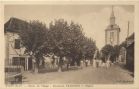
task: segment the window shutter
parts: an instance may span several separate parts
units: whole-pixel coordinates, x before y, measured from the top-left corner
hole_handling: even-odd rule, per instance
[[[20,49],[20,39],[15,39],[15,49]]]

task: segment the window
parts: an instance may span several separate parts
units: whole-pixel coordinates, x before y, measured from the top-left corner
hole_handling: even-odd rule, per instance
[[[14,44],[15,48],[14,46],[15,49],[20,49],[20,39],[15,39],[15,46]]]
[[[25,68],[25,57],[13,57],[12,61],[12,65],[19,66],[23,66],[24,70]]]
[[[111,25],[111,28],[113,28],[113,25]]]
[[[13,57],[12,65],[20,65],[20,58],[18,57]]]
[[[113,43],[114,39],[114,32],[110,32],[110,42]]]

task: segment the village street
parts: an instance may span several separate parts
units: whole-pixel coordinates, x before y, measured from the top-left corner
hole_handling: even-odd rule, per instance
[[[79,5],[73,4],[51,5],[9,5],[3,4],[4,21],[3,27],[4,47],[3,53],[5,54],[3,58],[4,64],[5,79],[5,84],[9,85],[20,84],[56,84],[118,84],[134,84],[134,79],[137,79],[133,75],[137,72],[134,68],[136,62],[134,52],[135,35],[136,33],[134,29],[134,21],[135,5],[118,5],[113,4],[99,5],[93,5],[93,1],[92,4],[83,4]]]
[[[104,68],[106,67],[100,68],[93,68],[92,66],[84,67],[83,69],[73,70],[61,72],[56,72],[42,73],[34,74],[30,72],[24,72],[23,76],[24,76],[23,80],[23,84],[66,84],[64,83],[73,84],[122,84],[120,83],[125,84],[130,84],[128,83],[132,84],[133,82],[133,77],[132,77],[130,72],[122,68],[118,65],[113,65],[109,68]]]

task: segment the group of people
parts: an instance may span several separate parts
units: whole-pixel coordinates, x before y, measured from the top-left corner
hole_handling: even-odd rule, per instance
[[[93,63],[93,67],[104,67],[109,68],[111,66],[112,62],[110,60],[110,55],[106,58],[108,59],[102,58],[102,53],[99,53],[98,49],[97,51],[96,49],[94,56]]]
[[[47,55],[43,57],[44,59],[44,65],[47,69],[48,68],[52,69],[59,66],[61,62],[61,66],[63,65],[67,65],[67,69],[70,68],[71,65],[70,65],[72,61],[72,59],[64,57],[62,57],[63,60],[62,61],[59,59],[61,58],[54,55]],[[96,50],[94,54],[93,60],[81,60],[80,63],[80,67],[83,68],[84,66],[88,67],[86,66],[91,65],[95,68],[100,67],[104,67],[109,68],[111,65],[112,64],[110,60],[110,57],[107,58],[107,61],[106,59],[104,63],[104,59],[103,61],[100,57],[101,53],[100,54],[98,50]],[[40,66],[42,63],[43,62],[40,62]]]
[[[92,68],[104,67],[109,68],[112,64],[110,60],[108,60],[105,62],[101,61],[103,60],[98,59],[94,59],[91,63],[90,60],[84,60],[86,61],[81,60],[80,63],[81,68],[85,67],[84,66],[88,67],[86,66],[92,65],[94,67]]]
[[[102,56],[101,52],[100,54],[98,50],[96,50],[92,61],[88,60],[81,60],[80,64],[82,69],[85,64],[86,68],[89,64],[93,66],[94,68],[103,67],[109,68],[113,63],[112,63],[110,59],[110,54],[107,58],[107,59],[100,57]]]
[[[110,60],[107,60],[106,63],[102,62],[102,60],[93,60],[93,67],[104,67],[109,68],[111,65],[112,64]]]

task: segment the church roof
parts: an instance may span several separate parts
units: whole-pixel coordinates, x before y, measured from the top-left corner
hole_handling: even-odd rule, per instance
[[[111,17],[110,15],[111,18],[115,17],[114,14],[113,5],[112,7]]]
[[[116,24],[115,23],[115,19],[113,7],[112,5],[112,10],[110,18],[110,24],[107,26],[106,30],[112,30],[119,29],[120,31],[120,27]]]

